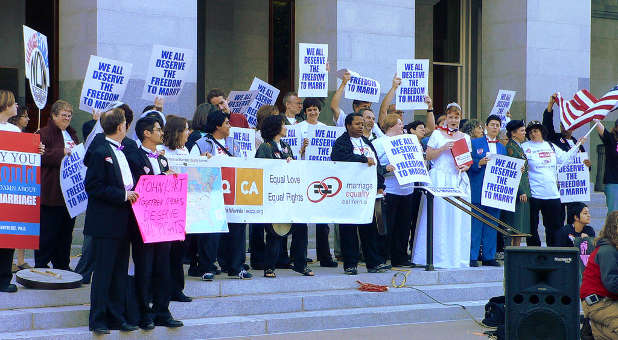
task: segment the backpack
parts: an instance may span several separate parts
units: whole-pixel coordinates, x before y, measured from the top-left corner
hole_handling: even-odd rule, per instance
[[[505,336],[505,296],[500,296],[496,297],[492,297],[489,301],[485,306],[485,316],[482,322],[485,325],[491,327],[497,327],[496,331],[484,332],[488,335],[495,336],[497,340],[502,340],[506,339]]]

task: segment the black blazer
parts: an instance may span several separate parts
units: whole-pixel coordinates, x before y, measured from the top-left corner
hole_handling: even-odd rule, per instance
[[[333,145],[331,156],[332,161],[358,162],[367,163],[369,159],[364,155],[358,155],[353,153],[354,147],[350,139],[348,132],[346,131],[338,138]],[[377,181],[378,189],[385,189],[383,170],[377,157],[377,153],[371,142],[365,137],[361,136],[362,140],[371,148],[376,157],[377,175]]]
[[[140,147],[141,148],[131,149],[129,151],[125,151],[127,148],[123,149],[128,161],[134,181],[134,189],[137,185],[139,178],[143,175],[153,175],[154,171],[150,162],[148,158],[148,153]],[[168,160],[162,155],[158,155],[157,159],[161,172],[165,172],[169,170]]]
[[[137,150],[138,148],[137,143],[133,140],[127,137],[126,137],[122,140],[121,145],[124,146],[123,152],[125,153],[125,154],[133,152]],[[96,148],[98,145],[103,144],[107,144],[104,133],[100,133],[95,136],[90,145],[89,148]]]
[[[89,198],[86,213],[84,229],[84,234],[102,238],[122,239],[128,237],[128,229],[127,225],[131,207],[129,202],[125,200],[125,190],[118,161],[109,142],[103,141],[90,146],[84,158],[84,164],[88,167],[85,180],[85,188]]]

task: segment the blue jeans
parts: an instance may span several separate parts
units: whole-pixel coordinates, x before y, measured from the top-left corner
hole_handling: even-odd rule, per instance
[[[618,210],[618,184],[605,184],[605,190],[604,188],[606,198],[606,202],[608,211],[608,213],[614,211]]]

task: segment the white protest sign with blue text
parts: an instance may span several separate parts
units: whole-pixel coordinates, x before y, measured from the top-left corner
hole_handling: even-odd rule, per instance
[[[498,115],[501,119],[501,128],[505,128],[506,124],[506,115],[510,108],[513,102],[516,92],[517,91],[505,90],[500,89],[497,96],[493,107],[489,115]]]
[[[251,129],[235,127],[230,127],[230,134],[229,138],[232,138],[236,143],[234,144],[241,148],[234,154],[239,154],[246,158],[254,158],[256,153],[255,134],[255,130]]]
[[[490,159],[486,166],[481,194],[481,205],[514,212],[516,203],[519,184],[522,175],[521,168],[524,166],[525,160],[497,154],[491,154],[489,157]]]
[[[232,113],[246,114],[246,113],[254,99],[255,99],[258,93],[257,91],[231,91],[229,94],[227,99],[229,107]],[[250,126],[255,126],[257,120],[254,115],[252,115],[253,119],[249,123]],[[247,117],[249,121],[249,116],[247,116]]]
[[[132,70],[132,64],[124,62],[100,57],[91,55],[88,67],[81,92],[79,109],[88,112],[92,112],[92,110],[104,111],[109,108],[111,104],[122,99],[126,90]]]
[[[558,172],[558,184],[561,197],[560,199],[562,203],[577,202],[586,202],[590,201],[590,177],[589,168],[582,162],[588,158],[587,152],[580,152],[575,156],[565,165],[560,168]]]
[[[428,109],[428,105],[424,102],[428,92],[429,59],[397,59],[397,75],[402,80],[401,85],[397,88],[395,97],[397,110],[407,110]]]
[[[61,162],[60,173],[60,183],[62,192],[68,212],[72,218],[86,211],[88,200],[88,196],[86,192],[84,184],[87,168],[83,163],[83,159],[85,154],[85,149],[83,144],[80,144],[72,148],[70,155],[66,155]]]
[[[179,48],[160,45],[154,45],[152,51],[149,64],[149,69],[145,81],[142,98],[149,101],[154,100],[155,96],[164,98],[166,102],[172,102],[176,101],[190,73],[189,73],[192,63],[194,51],[190,49]]]
[[[328,73],[326,70],[326,66],[328,59],[328,44],[317,44],[299,43],[299,76],[298,97],[328,97]]]
[[[337,76],[342,75],[346,71],[350,72],[351,76],[350,80],[346,85],[344,97],[347,99],[364,101],[371,102],[379,102],[380,94],[380,86],[379,82],[372,78],[365,77],[354,71],[344,69],[337,71]]]
[[[423,149],[416,136],[408,134],[401,134],[403,135],[393,136],[387,139],[383,140],[383,146],[387,156],[389,163],[395,167],[394,173],[397,180],[401,186],[417,182],[431,183],[431,179],[426,168],[423,155]]]
[[[338,127],[319,125],[309,125],[307,132],[308,145],[305,150],[305,160],[331,161],[330,156],[332,151],[332,147],[337,138],[338,138],[347,130],[342,127]]]
[[[46,105],[48,93],[48,88],[50,84],[49,69],[49,55],[48,44],[46,36],[24,25],[23,28],[25,67],[25,76],[29,81],[29,86],[34,102],[39,109],[43,109]]]
[[[259,92],[250,107],[256,111],[263,105],[275,105],[275,104],[280,92],[280,90],[264,81],[256,77],[255,76],[249,90],[252,91],[254,90]]]
[[[302,144],[302,136],[300,136],[301,132],[299,125],[286,125],[287,132],[286,137],[282,137],[281,140],[289,145],[293,153],[294,159],[300,159],[300,148]]]

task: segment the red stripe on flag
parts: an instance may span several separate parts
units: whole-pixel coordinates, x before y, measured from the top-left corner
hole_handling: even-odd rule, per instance
[[[2,141],[2,145],[0,147],[1,150],[12,151],[26,152],[33,153],[39,153],[38,149],[40,142],[40,135],[36,134],[25,133],[9,132],[2,131],[0,134],[0,140]]]
[[[583,111],[584,111],[590,108],[589,107],[578,95],[576,95],[571,102],[573,106],[576,110]]]
[[[0,248],[17,249],[39,249],[39,236],[23,235],[16,235],[0,234]]]
[[[587,90],[585,89],[584,89],[580,91],[590,100],[594,103],[598,102],[598,99]]]

